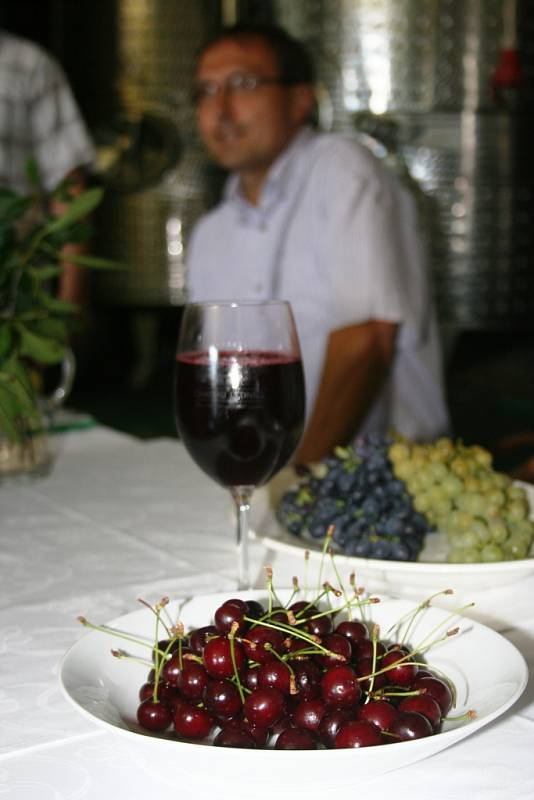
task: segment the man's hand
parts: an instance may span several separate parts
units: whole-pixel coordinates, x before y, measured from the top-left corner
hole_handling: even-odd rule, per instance
[[[63,271],[59,281],[58,295],[60,299],[79,305],[81,315],[86,311],[88,302],[88,272],[69,261],[69,255],[81,255],[87,253],[87,245],[72,242],[65,245],[62,250],[63,264]],[[73,198],[82,193],[86,187],[84,175],[82,170],[77,169],[70,173],[65,180],[66,192],[69,198]],[[53,216],[60,216],[65,210],[66,202],[55,198],[52,203],[51,209]]]
[[[333,331],[329,337],[317,399],[308,425],[294,460],[298,463],[309,463],[317,461],[329,454],[335,446],[345,444],[355,433],[367,414],[386,377],[394,356],[398,324],[382,321],[371,321],[366,323],[351,326]]]

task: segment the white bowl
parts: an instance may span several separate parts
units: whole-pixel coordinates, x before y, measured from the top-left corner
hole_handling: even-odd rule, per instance
[[[534,546],[530,557],[518,560],[487,563],[446,563],[447,539],[444,533],[436,532],[427,534],[425,546],[417,561],[410,562],[354,557],[336,553],[335,561],[342,574],[355,570],[359,584],[371,591],[418,598],[425,589],[431,592],[451,586],[456,592],[484,590],[516,583],[534,573]],[[261,542],[266,549],[275,556],[303,557],[305,551],[309,551],[309,561],[317,567],[322,558],[322,542],[290,534],[275,518],[275,508],[284,488],[288,488],[288,476],[282,475],[279,482],[258,490],[253,497],[251,519],[252,537]],[[534,486],[518,482],[526,491],[531,509],[534,509]],[[327,559],[324,566],[324,577],[331,580],[333,573]]]
[[[428,757],[470,735],[489,723],[511,706],[521,694],[527,682],[527,668],[523,658],[514,646],[496,632],[479,623],[466,619],[461,621],[461,632],[428,652],[427,659],[430,665],[443,670],[456,683],[458,702],[453,714],[458,715],[471,708],[477,712],[476,718],[467,722],[447,722],[443,732],[423,739],[360,749],[307,751],[248,750],[213,747],[208,744],[177,741],[171,733],[152,735],[141,729],[136,720],[139,688],[146,678],[147,666],[114,658],[110,653],[112,646],[127,649],[131,654],[146,657],[147,649],[95,631],[81,637],[63,657],[60,668],[60,681],[64,694],[77,710],[99,725],[126,738],[137,751],[140,763],[148,764],[150,770],[166,783],[179,787],[189,796],[200,776],[205,787],[213,785],[214,796],[219,796],[217,788],[230,782],[233,797],[310,797],[310,785],[302,776],[309,775],[317,797],[323,791],[332,793],[352,790],[360,782]],[[209,624],[217,607],[229,594],[215,594],[172,603],[167,607],[172,617],[181,619],[188,628]],[[144,608],[108,623],[113,627],[151,641],[154,633],[154,616],[149,609]],[[369,618],[379,623],[383,632],[414,607],[407,600],[387,600],[370,607]],[[419,618],[410,642],[414,645],[439,624],[451,625],[450,614],[439,608],[428,608]],[[257,590],[233,595],[248,598],[265,599],[266,591]],[[480,653],[484,653],[483,669],[480,664]],[[288,594],[279,591],[282,601]]]

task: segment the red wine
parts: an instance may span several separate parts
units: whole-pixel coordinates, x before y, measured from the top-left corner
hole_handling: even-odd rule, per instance
[[[257,486],[269,480],[289,459],[296,448],[302,432],[304,416],[304,381],[301,361],[297,358],[269,351],[219,352],[211,362],[206,351],[183,353],[177,356],[175,395],[176,420],[178,432],[191,455],[202,469],[223,486]]]

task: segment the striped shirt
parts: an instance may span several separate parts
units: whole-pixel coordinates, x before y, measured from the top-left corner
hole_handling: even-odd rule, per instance
[[[26,174],[28,159],[33,158],[37,165],[43,187],[48,191],[52,190],[75,168],[90,164],[94,157],[93,146],[63,71],[53,58],[37,45],[4,31],[0,31],[0,186],[24,194],[31,192],[32,188]]]
[[[411,438],[428,441],[450,429],[442,376],[442,364],[438,328],[428,285],[424,258],[418,234],[414,202],[393,175],[365,147],[352,138],[336,134],[316,134],[304,128],[271,168],[257,206],[250,205],[241,195],[237,176],[230,176],[222,203],[199,221],[193,232],[187,253],[189,300],[284,298],[292,303],[301,344],[306,382],[308,417],[315,402],[329,333],[336,329],[373,320],[397,322],[400,327],[395,358],[388,379],[359,432],[384,432],[392,427]]]

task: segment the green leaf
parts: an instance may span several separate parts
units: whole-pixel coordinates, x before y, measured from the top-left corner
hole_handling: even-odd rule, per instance
[[[8,224],[21,217],[31,205],[33,201],[31,197],[22,197],[12,192],[0,190],[0,217],[4,225]]]
[[[23,439],[23,432],[17,423],[18,417],[18,412],[12,401],[12,398],[4,385],[0,384],[0,430],[10,439],[18,443],[22,443]]]
[[[4,321],[0,323],[0,359],[4,359],[9,353],[11,349],[13,342],[13,337],[10,323]]]
[[[26,386],[14,376],[4,371],[0,371],[0,383],[4,390],[11,394],[15,402],[14,404],[20,411],[33,416],[37,414],[35,393],[28,391]]]
[[[62,314],[75,314],[78,310],[78,306],[68,301],[57,298],[40,291],[39,296],[42,306],[52,312]]]
[[[29,181],[34,187],[39,187],[41,183],[41,180],[38,166],[36,160],[33,158],[29,158],[26,163],[26,174]]]
[[[29,371],[22,361],[21,361],[14,355],[5,362],[3,369],[4,372],[15,377],[18,382],[22,384],[26,392],[32,395],[34,394],[34,389]]]
[[[73,254],[69,253],[67,259],[68,261],[78,265],[92,268],[105,270],[110,269],[125,269],[126,265],[120,262],[93,256]]]
[[[62,267],[54,265],[45,265],[37,267],[30,266],[27,270],[30,275],[37,281],[42,282],[52,279],[60,275],[63,271]]]
[[[66,344],[68,338],[67,327],[64,319],[59,319],[51,317],[44,318],[35,320],[31,325],[31,331],[39,335],[51,338]]]
[[[44,236],[63,229],[79,219],[87,215],[99,205],[103,196],[103,189],[99,187],[95,187],[84,192],[73,199],[69,204],[63,214],[45,225],[42,232]]]
[[[58,363],[63,359],[65,352],[65,345],[52,338],[35,334],[22,324],[17,323],[17,328],[20,338],[20,355],[29,357],[39,363],[46,364],[53,364]]]

